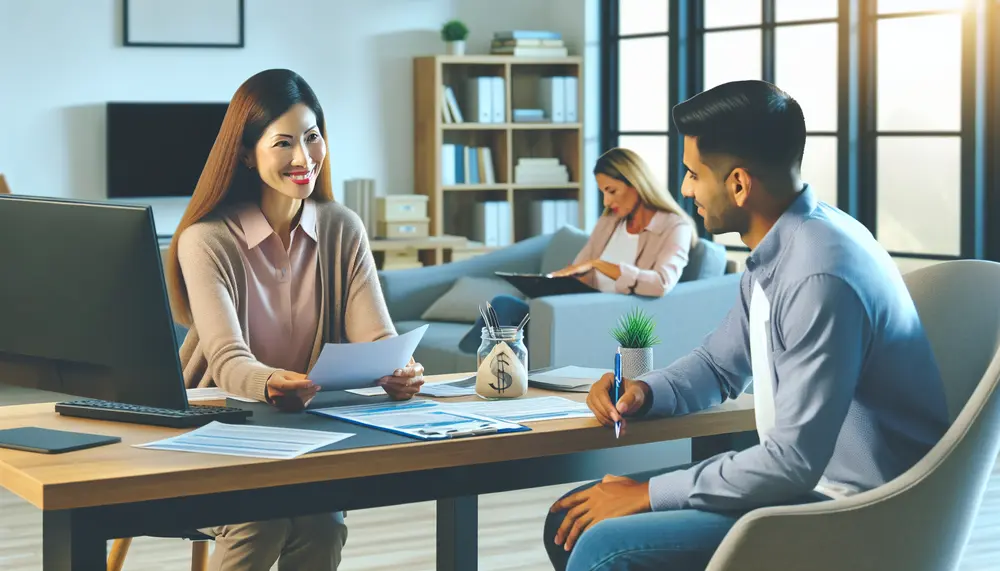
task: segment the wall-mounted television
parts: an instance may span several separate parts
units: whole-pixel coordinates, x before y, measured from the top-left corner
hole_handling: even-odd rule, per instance
[[[106,108],[107,183],[107,198],[190,197],[193,192],[218,133],[229,103],[168,103],[108,102]]]

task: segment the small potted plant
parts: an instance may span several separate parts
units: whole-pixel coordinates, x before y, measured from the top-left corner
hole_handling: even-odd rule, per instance
[[[458,20],[450,20],[444,24],[441,30],[441,36],[447,47],[447,53],[453,55],[465,55],[465,41],[468,35],[468,29],[462,21]]]
[[[628,313],[621,317],[616,327],[611,331],[611,335],[616,339],[620,348],[621,356],[622,378],[633,379],[653,369],[653,347],[661,342],[655,334],[655,322],[639,308],[635,308]]]

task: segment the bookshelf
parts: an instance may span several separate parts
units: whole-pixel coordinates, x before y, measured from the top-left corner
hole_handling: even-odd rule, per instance
[[[586,173],[583,163],[583,92],[582,57],[546,58],[496,55],[435,55],[414,58],[414,170],[415,192],[427,195],[431,236],[463,236],[480,245],[480,252],[509,245],[543,231],[539,218],[557,216],[560,222],[583,226],[581,199]],[[542,202],[558,204],[556,215],[541,208]],[[499,210],[498,224],[481,224],[485,217],[493,216]],[[494,203],[496,210],[484,212],[485,203]],[[543,119],[528,111],[542,109]],[[461,122],[452,110],[458,105]]]

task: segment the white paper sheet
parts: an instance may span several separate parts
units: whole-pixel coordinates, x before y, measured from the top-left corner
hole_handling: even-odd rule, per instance
[[[475,395],[475,386],[462,387],[449,383],[430,383],[422,386],[418,394],[438,398],[444,398]]]
[[[274,459],[290,459],[345,439],[354,435],[350,433],[341,433],[250,425],[236,425],[221,423],[216,421],[181,435],[149,443],[133,445],[138,448]]]
[[[467,387],[455,386],[456,384],[466,382],[467,378],[456,381],[445,382],[425,383],[420,390],[419,395],[428,396],[438,398],[443,398],[475,395],[475,386],[469,386]],[[357,389],[349,389],[346,392],[363,396],[383,396],[387,393],[380,386]]]
[[[546,397],[523,398],[453,403],[443,403],[438,405],[448,410],[474,414],[505,420],[511,422],[527,422],[571,418],[581,418],[594,417],[592,413],[586,404],[561,397],[550,396]]]
[[[197,388],[187,389],[187,396],[189,403],[195,403],[199,402],[223,400],[227,398],[242,402],[258,402],[253,399],[245,397],[233,395],[225,392],[219,387],[207,387],[203,388]]]
[[[308,374],[308,378],[325,390],[340,390],[372,388],[373,383],[383,376],[390,375],[395,370],[406,366],[429,325],[423,326],[401,335],[373,342],[329,344],[325,345],[315,365]]]

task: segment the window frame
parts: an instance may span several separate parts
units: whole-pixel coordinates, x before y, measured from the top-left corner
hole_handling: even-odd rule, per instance
[[[877,237],[877,144],[880,136],[959,136],[961,141],[960,218],[960,251],[959,256],[889,251],[894,257],[933,260],[949,260],[967,258],[1000,260],[1000,229],[990,226],[1000,226],[1000,104],[1000,71],[989,73],[1000,65],[1000,0],[973,0],[971,9],[926,10],[878,15],[877,0],[839,0],[837,17],[782,21],[775,21],[775,0],[761,0],[762,16],[760,24],[706,28],[703,24],[704,0],[674,0],[670,1],[668,32],[656,34],[618,35],[618,0],[601,0],[602,81],[601,106],[601,150],[616,146],[621,135],[668,135],[668,187],[688,212],[696,215],[693,202],[679,195],[683,178],[682,145],[669,126],[667,132],[623,131],[618,130],[618,42],[623,39],[667,35],[669,48],[668,109],[703,90],[704,33],[761,29],[763,81],[775,81],[775,30],[780,27],[836,23],[838,43],[838,115],[836,131],[808,131],[807,136],[834,136],[837,140],[837,206],[864,224]],[[976,71],[962,75],[960,131],[877,131],[877,25],[884,19],[958,13],[962,12],[962,69]],[[694,216],[701,236],[708,239],[699,216]],[[726,245],[727,251],[749,251],[744,247]]]

